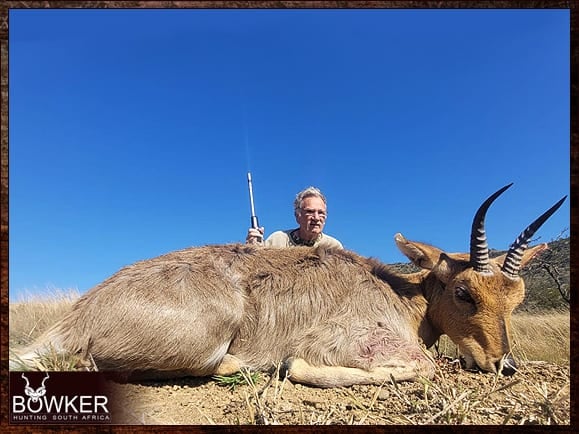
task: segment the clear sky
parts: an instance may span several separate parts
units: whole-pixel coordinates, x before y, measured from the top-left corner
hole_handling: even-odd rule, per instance
[[[9,277],[11,299],[50,288],[87,290],[126,265],[185,247],[244,241],[250,219],[246,172],[252,171],[256,213],[267,232],[295,227],[292,205],[296,192],[310,185],[318,186],[329,199],[326,233],[338,237],[347,248],[389,263],[405,261],[392,239],[398,231],[410,239],[429,242],[449,252],[468,251],[470,224],[477,208],[487,196],[510,182],[515,183],[490,209],[486,222],[490,247],[505,250],[526,225],[570,191],[569,10],[23,10],[9,12]],[[549,242],[569,226],[569,199],[536,235]]]

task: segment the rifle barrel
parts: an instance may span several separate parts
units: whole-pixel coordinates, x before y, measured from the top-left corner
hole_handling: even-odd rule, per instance
[[[251,227],[257,229],[259,226],[258,219],[255,213],[252,182],[251,173],[249,172],[248,171],[247,175],[249,194],[250,201],[251,217]]]

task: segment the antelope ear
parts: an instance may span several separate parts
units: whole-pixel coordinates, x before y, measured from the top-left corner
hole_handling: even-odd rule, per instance
[[[398,233],[394,237],[398,248],[407,258],[411,260],[413,264],[424,269],[432,270],[440,262],[443,251],[435,247],[426,244],[407,240],[402,234]],[[445,254],[444,256],[448,258]]]
[[[442,252],[440,249],[425,244],[407,240],[402,234],[398,233],[394,237],[398,248],[402,253],[416,265],[422,268],[432,270],[438,261]]]
[[[408,257],[414,264],[424,269],[430,270],[442,281],[446,283],[454,273],[456,273],[461,266],[463,268],[469,265],[468,261],[452,258],[442,250],[430,245],[422,243],[410,241],[406,239],[399,233],[395,235],[395,241],[398,247],[404,255]]]
[[[521,269],[533,259],[544,251],[548,249],[548,245],[545,243],[526,249],[523,254],[521,261]],[[507,255],[506,253],[493,259],[495,262],[501,266],[502,266]]]

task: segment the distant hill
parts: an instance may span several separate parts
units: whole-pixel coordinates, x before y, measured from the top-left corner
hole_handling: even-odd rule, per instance
[[[561,291],[566,294],[566,298],[569,299],[570,285],[570,238],[568,237],[548,243],[549,249],[533,260],[528,266],[523,269],[521,274],[525,280],[527,291],[525,299],[519,310],[556,309],[565,308],[569,308],[569,303],[564,300],[559,290],[558,286],[560,286]]]
[[[548,242],[549,249],[536,258],[522,270],[521,275],[525,280],[527,289],[525,299],[516,311],[531,311],[551,309],[569,309],[569,303],[565,301],[559,289],[565,294],[568,300],[570,287],[570,237]],[[396,263],[389,266],[403,273],[409,273],[418,271],[417,267],[410,263]],[[490,257],[496,257],[506,252],[490,249]]]

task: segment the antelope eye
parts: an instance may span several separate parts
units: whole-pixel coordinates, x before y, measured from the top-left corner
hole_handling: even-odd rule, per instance
[[[455,297],[460,300],[471,304],[475,304],[474,300],[473,299],[469,293],[465,288],[459,286],[455,288]]]

